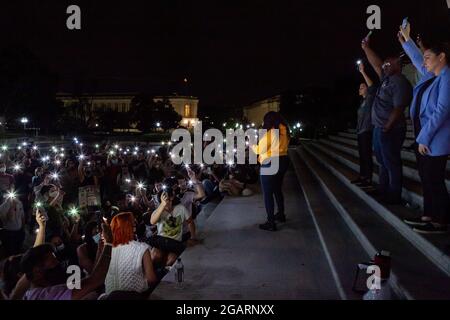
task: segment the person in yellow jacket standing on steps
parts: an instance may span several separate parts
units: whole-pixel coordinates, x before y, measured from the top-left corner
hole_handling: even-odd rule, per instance
[[[263,224],[259,225],[260,229],[270,231],[277,231],[276,222],[286,222],[284,203],[284,198],[282,189],[283,179],[289,165],[288,148],[290,137],[289,128],[287,123],[279,113],[272,111],[264,115],[263,125],[263,129],[267,130],[266,134],[260,139],[258,145],[252,145],[253,152],[258,155],[258,161],[261,166],[261,170],[260,177],[267,217],[267,222]],[[278,211],[276,215],[274,212],[274,197],[277,204]],[[271,169],[275,166],[275,170]]]

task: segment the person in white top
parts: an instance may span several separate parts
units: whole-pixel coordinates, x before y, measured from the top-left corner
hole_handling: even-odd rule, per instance
[[[162,189],[158,194],[158,200],[160,204],[156,210],[152,214],[150,219],[151,225],[157,225],[158,235],[153,237],[151,242],[152,248],[152,259],[159,265],[170,266],[175,262],[177,257],[183,252],[186,247],[182,241],[183,229],[184,223],[191,224],[193,220],[186,207],[179,203],[179,199],[175,196],[174,191],[170,188],[166,188],[163,192]]]
[[[23,206],[17,195],[11,190],[5,197],[5,201],[0,206],[0,218],[3,228],[0,233],[2,242],[5,250],[6,256],[9,256],[21,253],[23,243],[25,238],[24,227],[23,229],[25,219]]]
[[[110,265],[108,271],[105,281],[105,293],[108,294],[119,291],[127,291],[143,293],[155,286],[157,282],[157,277],[154,270],[150,252],[150,247],[145,243],[135,241],[136,224],[135,219],[132,213],[127,212],[116,215],[112,220],[111,227],[113,238],[113,246]]]

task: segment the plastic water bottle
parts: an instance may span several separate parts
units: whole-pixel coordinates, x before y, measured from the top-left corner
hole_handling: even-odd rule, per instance
[[[181,258],[178,258],[176,263],[174,267],[175,269],[175,282],[179,285],[177,286],[182,286],[182,284],[184,280],[184,266],[182,262],[181,263]]]

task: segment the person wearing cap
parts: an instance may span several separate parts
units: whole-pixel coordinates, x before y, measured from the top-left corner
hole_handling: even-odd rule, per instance
[[[398,56],[390,56],[382,60],[370,46],[368,39],[363,39],[361,46],[366,55],[367,59],[378,76],[380,83],[372,105],[371,120],[374,127],[373,132],[373,143],[374,151],[379,167],[379,181],[378,190],[373,190],[372,195],[379,195],[384,203],[395,205],[402,204],[402,197],[403,180],[401,151],[406,135],[406,122],[404,114],[406,108],[410,105],[412,98],[412,86],[402,73],[401,62]]]

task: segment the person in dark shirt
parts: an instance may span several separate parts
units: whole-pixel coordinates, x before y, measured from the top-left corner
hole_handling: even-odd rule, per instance
[[[401,151],[406,135],[406,122],[404,114],[406,108],[411,103],[412,97],[412,87],[406,78],[401,73],[401,60],[397,57],[388,57],[384,61],[370,48],[368,40],[364,39],[362,42],[362,48],[366,55],[369,62],[376,72],[380,79],[380,85],[376,93],[372,107],[372,123],[374,126],[373,138],[374,150],[379,167],[379,188],[376,192],[381,195],[384,202],[390,204],[401,204],[402,184],[402,168]]]
[[[358,179],[351,182],[363,188],[372,187],[373,164],[372,145],[373,127],[371,117],[372,105],[377,88],[366,72],[364,64],[362,61],[359,65],[359,70],[364,78],[365,82],[360,84],[359,95],[363,97],[363,100],[358,110],[357,117],[358,115],[357,127],[358,149],[359,153],[360,175]]]

